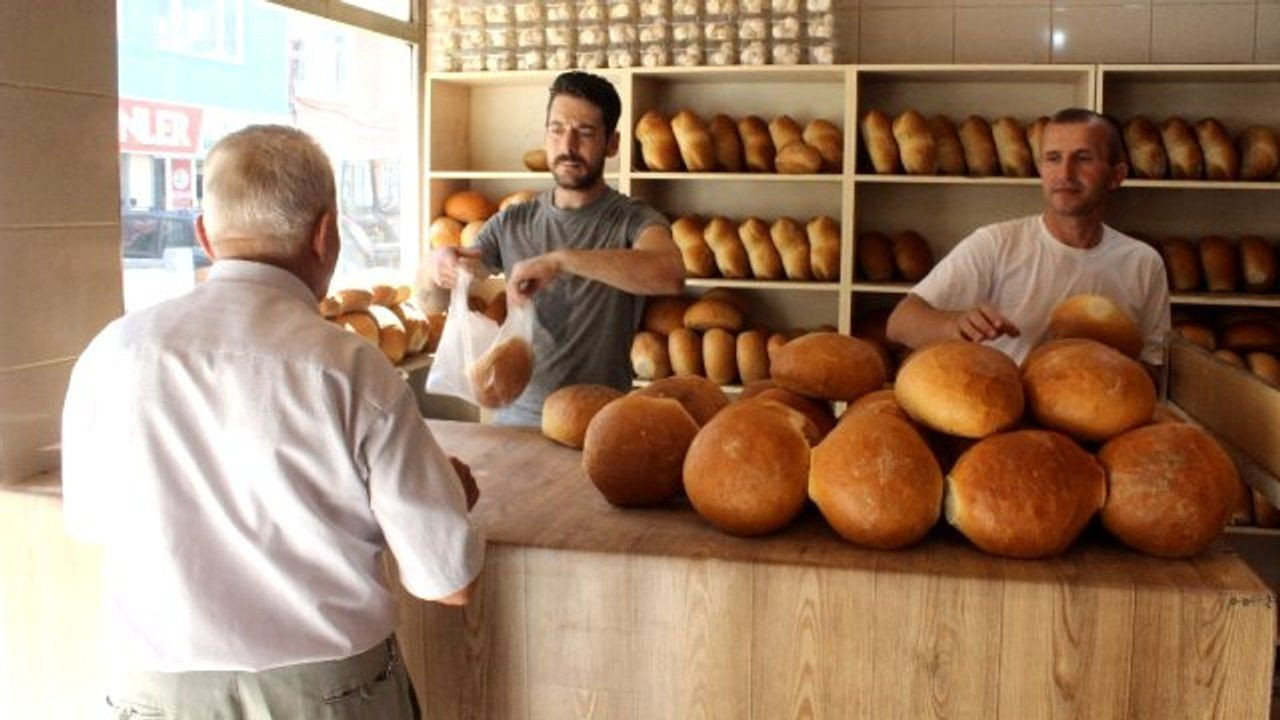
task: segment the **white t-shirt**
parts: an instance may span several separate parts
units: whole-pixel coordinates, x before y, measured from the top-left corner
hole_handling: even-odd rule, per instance
[[[1020,329],[1020,337],[1002,336],[988,343],[1020,363],[1029,350],[1044,341],[1051,313],[1059,302],[1073,295],[1087,293],[1105,295],[1125,310],[1138,324],[1144,339],[1142,359],[1150,364],[1162,364],[1162,346],[1170,324],[1169,292],[1162,260],[1156,250],[1105,225],[1101,243],[1087,250],[1068,246],[1054,238],[1039,215],[981,227],[955,247],[911,292],[939,310],[966,310],[986,301]]]
[[[226,260],[214,264],[207,282],[185,296],[116,320],[94,339],[75,365],[63,412],[63,514],[70,534],[103,545],[105,637],[112,668],[151,671],[249,670],[349,657],[382,642],[397,627],[397,606],[380,558],[385,548],[394,552],[405,589],[422,598],[440,598],[468,586],[483,566],[483,539],[471,525],[456,475],[419,415],[412,392],[375,346],[320,318],[313,295],[297,277],[269,265]]]

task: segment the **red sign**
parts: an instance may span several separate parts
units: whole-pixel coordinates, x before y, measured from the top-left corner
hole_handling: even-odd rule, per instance
[[[119,139],[121,151],[149,154],[195,155],[198,148],[201,126],[202,112],[200,108],[148,101],[119,98]]]
[[[195,195],[194,190],[195,180],[193,162],[190,158],[172,158],[168,160],[166,205],[169,210],[191,208],[194,204]]]

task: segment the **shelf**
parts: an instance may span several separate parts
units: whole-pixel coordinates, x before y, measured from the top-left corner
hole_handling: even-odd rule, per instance
[[[720,389],[728,395],[738,395],[743,389],[743,385],[720,385]],[[632,386],[636,388],[642,388],[652,383],[654,381],[633,378]],[[676,376],[667,376],[670,377],[678,377]]]
[[[1224,533],[1228,535],[1240,535],[1257,536],[1274,537],[1280,539],[1280,528],[1265,528],[1250,526],[1225,526]]]
[[[452,84],[476,87],[491,86],[522,86],[529,85],[547,88],[563,70],[532,70],[530,71],[516,71],[494,72],[485,71],[463,72],[429,72],[426,77],[428,82]],[[617,84],[624,72],[617,69],[602,69],[591,70],[591,72],[605,77]]]
[[[1126,178],[1121,186],[1121,191],[1127,188],[1178,189],[1193,190],[1233,190],[1280,191],[1280,182],[1252,181],[1219,181],[1197,180],[1155,180],[1132,178]]]
[[[878,184],[944,185],[963,185],[974,186],[978,185],[1033,186],[1038,187],[1040,183],[1039,177],[1023,178],[997,177],[977,177],[940,175],[928,176],[919,175],[875,174],[857,174],[854,178],[857,183]]]
[[[771,173],[709,173],[632,171],[630,177],[634,180],[722,181],[745,182],[814,183],[840,183],[844,177],[840,174],[790,175]]]
[[[514,180],[544,182],[553,182],[552,174],[548,171],[428,171],[428,180]],[[615,171],[606,171],[603,178],[608,182],[616,182],[619,178],[619,173]]]
[[[1253,307],[1280,308],[1280,295],[1269,294],[1223,293],[1173,293],[1171,297],[1171,304],[1212,306]]]
[[[851,284],[851,290],[858,292],[889,294],[908,294],[915,284],[902,282],[882,283],[863,281],[856,281]]]
[[[632,71],[634,79],[669,81],[702,84],[743,83],[838,82],[844,81],[850,66],[831,65],[763,66],[735,66],[713,67],[708,66],[686,67],[675,66],[658,68],[638,68]]]
[[[687,278],[685,282],[687,287],[699,287],[712,288],[719,287],[743,289],[770,290],[837,291],[841,288],[838,282],[780,281],[770,281],[750,279],[699,278]]]

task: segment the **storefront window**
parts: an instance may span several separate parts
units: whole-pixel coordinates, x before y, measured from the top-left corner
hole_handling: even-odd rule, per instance
[[[346,4],[368,10],[396,19],[406,21],[410,19],[411,0],[341,0]]]

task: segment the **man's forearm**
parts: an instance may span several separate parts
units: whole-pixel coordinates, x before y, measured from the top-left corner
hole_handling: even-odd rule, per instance
[[[562,250],[556,252],[563,272],[598,281],[632,294],[641,295],[671,295],[680,293],[684,284],[684,268],[678,252],[673,253],[647,250]]]
[[[886,334],[889,340],[914,349],[929,343],[955,338],[955,317],[958,313],[938,310],[914,295],[907,295],[899,304],[890,316],[886,328]]]

